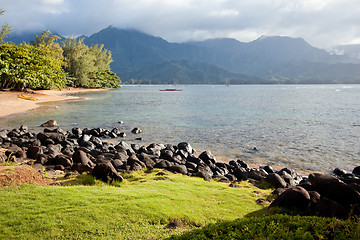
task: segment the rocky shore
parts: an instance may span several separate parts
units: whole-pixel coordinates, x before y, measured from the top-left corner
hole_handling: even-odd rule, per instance
[[[258,168],[252,168],[246,163],[240,159],[232,160],[227,163],[217,161],[210,151],[204,151],[198,155],[188,142],[182,142],[176,145],[153,143],[146,146],[136,143],[129,144],[122,139],[127,136],[125,132],[121,132],[119,128],[108,129],[96,128],[92,129],[82,128],[74,128],[69,131],[65,131],[55,126],[57,122],[51,121],[42,126],[48,127],[41,132],[37,133],[30,132],[26,126],[22,125],[18,129],[6,130],[0,130],[0,146],[4,151],[4,155],[0,157],[0,161],[24,162],[41,171],[46,170],[62,171],[66,174],[86,172],[103,181],[123,181],[121,173],[157,168],[184,175],[200,177],[207,181],[214,179],[221,182],[228,183],[232,187],[237,187],[236,182],[247,180],[258,187],[275,187],[274,193],[276,197],[269,207],[271,209],[284,209],[294,211],[301,214],[345,218],[352,215],[360,215],[360,167],[355,167],[351,174],[337,168],[330,174],[311,173],[308,177],[302,176],[290,169],[286,168],[275,170],[270,166],[262,166]],[[140,134],[142,129],[134,128],[129,134]],[[109,143],[106,139],[120,139],[117,144]]]

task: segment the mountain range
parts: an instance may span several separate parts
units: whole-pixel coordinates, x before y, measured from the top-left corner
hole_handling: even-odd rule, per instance
[[[294,83],[360,83],[360,59],[353,56],[332,54],[322,49],[316,48],[307,43],[304,39],[279,36],[263,36],[254,41],[245,43],[231,38],[210,39],[203,41],[179,43],[171,43],[161,38],[130,29],[120,29],[110,26],[88,37],[84,37],[84,43],[88,45],[101,44],[112,52],[113,61],[111,65],[112,71],[119,75],[123,83],[182,84],[243,84]],[[36,38],[33,32],[34,37],[29,39],[30,33],[23,37],[10,35],[4,40],[16,42],[28,41]]]

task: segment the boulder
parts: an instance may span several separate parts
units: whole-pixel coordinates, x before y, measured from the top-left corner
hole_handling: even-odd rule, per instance
[[[185,142],[180,142],[177,147],[178,147],[179,150],[184,150],[190,155],[191,155],[195,152],[194,151],[192,147],[189,143]]]
[[[138,155],[138,159],[145,164],[146,168],[149,169],[153,169],[156,163],[151,159],[149,155],[145,153],[142,153]]]
[[[284,188],[288,185],[287,184],[283,178],[279,175],[276,173],[271,173],[266,176],[265,181],[269,183],[276,188],[280,188],[278,187]]]
[[[199,164],[197,167],[197,171],[196,175],[202,178],[207,181],[210,181],[212,179],[213,175],[213,173],[210,167],[204,164]]]
[[[237,179],[234,175],[230,174],[226,174],[225,176],[228,180],[229,178],[229,181],[233,182],[237,180]]]
[[[60,154],[58,155],[57,155],[53,161],[53,164],[56,165],[61,165],[65,167],[63,168],[71,168],[73,164],[73,162],[69,157],[65,155]]]
[[[290,187],[297,185],[296,184],[296,183],[292,176],[287,173],[283,173],[285,174],[281,175],[281,178],[284,179],[284,180],[289,188]]]
[[[167,160],[163,159],[159,159],[159,163],[158,161],[154,166],[154,168],[164,169],[168,169],[170,167],[174,165],[174,164],[170,162]]]
[[[259,181],[260,181],[266,178],[267,174],[264,170],[253,169],[249,172],[248,177]]]
[[[210,164],[214,164],[216,163],[216,159],[212,154],[210,151],[206,151],[202,152],[199,156],[199,157],[204,163],[208,165]]]
[[[78,136],[82,135],[82,130],[80,128],[76,127],[74,128],[72,128],[71,131],[73,134]]]
[[[270,166],[267,165],[267,166],[260,167],[260,169],[262,169],[268,173],[268,174],[275,173],[274,169]]]
[[[339,204],[348,209],[353,205],[357,205],[360,204],[360,193],[350,186],[338,179],[334,177],[329,175],[316,173],[309,174],[309,179],[312,185],[315,189],[320,195],[338,203]]]
[[[335,175],[340,177],[346,174],[346,171],[343,170],[338,168],[335,168],[333,171],[333,172]]]
[[[41,155],[43,152],[42,148],[38,146],[30,146],[27,151],[27,157],[31,159],[37,159],[40,153]]]
[[[321,196],[317,203],[315,205],[312,214],[319,216],[325,217],[329,217],[346,218],[348,215],[348,211],[342,206],[336,202],[330,199]]]
[[[114,167],[117,171],[121,171],[119,170],[124,169],[127,161],[123,161],[120,159],[112,159],[111,162]]]
[[[284,192],[272,202],[269,208],[278,207],[287,209],[292,210],[296,210],[305,211],[307,208],[310,202],[310,197],[309,193],[303,188],[298,186],[293,188],[288,189]]]
[[[73,161],[73,162],[77,164],[75,170],[77,170],[80,172],[84,172],[81,170],[89,171],[95,167],[95,165],[90,159],[86,153],[80,150],[76,150],[78,151],[75,151],[72,157]]]
[[[123,177],[119,174],[111,163],[110,161],[103,163],[97,163],[92,172],[92,175],[96,178],[101,180],[105,182],[119,181],[123,181]]]
[[[187,168],[183,165],[176,164],[168,168],[169,171],[176,173],[180,173],[184,175],[187,175],[188,173],[188,172]]]
[[[43,127],[56,127],[57,125],[57,124],[56,120],[50,120],[46,121],[46,122],[41,124],[40,126]]]
[[[237,168],[236,169],[232,171],[232,175],[235,176],[238,181],[240,181],[247,180],[249,177],[249,173],[246,171],[247,170],[241,167],[239,167]]]
[[[360,166],[358,166],[354,168],[352,172],[353,174],[359,177],[360,177]]]
[[[131,132],[134,134],[140,134],[142,131],[140,128],[136,127],[134,129],[133,128]]]
[[[136,155],[134,154],[132,154],[127,160],[126,166],[127,164],[130,168],[128,169],[131,171],[139,171],[147,167],[146,166],[146,165],[138,159]]]

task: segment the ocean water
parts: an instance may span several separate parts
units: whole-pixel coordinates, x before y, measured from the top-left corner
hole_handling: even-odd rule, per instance
[[[87,100],[48,103],[36,110],[6,118],[0,118],[0,128],[14,128],[26,123],[33,130],[39,130],[38,125],[50,119],[56,119],[62,128],[68,130],[74,127],[100,127],[109,128],[117,126],[127,133],[126,141],[133,142],[138,135],[130,134],[131,128],[138,127],[144,131],[139,135],[144,139],[139,143],[147,144],[153,142],[157,143],[174,144],[184,141],[189,142],[197,151],[210,150],[217,158],[242,159],[249,163],[262,165],[267,164],[283,166],[299,170],[328,172],[337,167],[350,171],[356,166],[360,166],[360,85],[245,85],[229,86],[191,85],[185,86],[179,85],[180,92],[164,92],[159,90],[170,86],[125,86],[121,89],[104,92],[87,93],[76,95]],[[121,126],[117,121],[124,121]]]

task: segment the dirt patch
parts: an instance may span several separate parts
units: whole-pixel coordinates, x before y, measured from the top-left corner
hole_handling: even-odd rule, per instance
[[[24,165],[20,165],[16,166],[0,166],[0,187],[18,186],[22,184],[28,183],[32,183],[38,185],[47,185],[53,183],[53,181],[48,179],[45,179],[40,173],[30,166]]]

